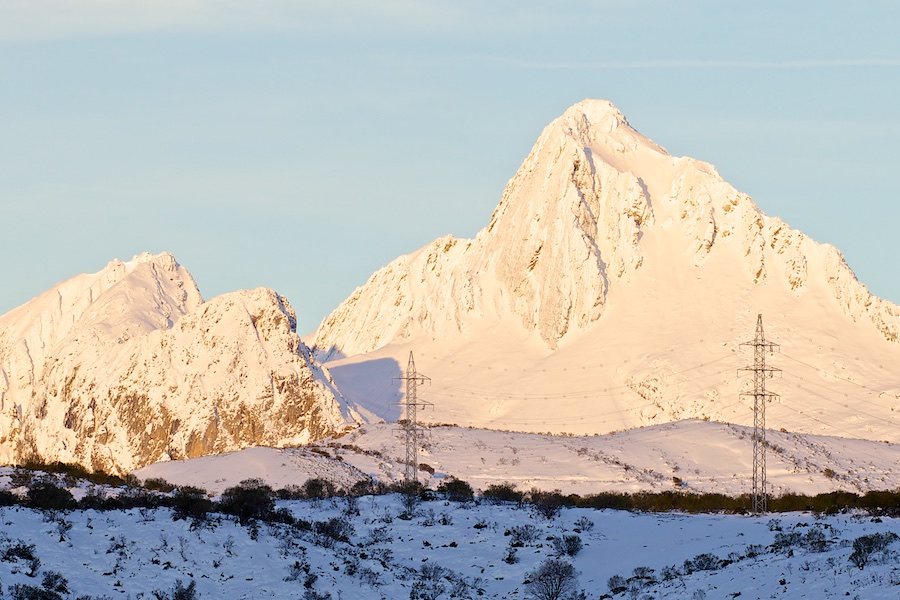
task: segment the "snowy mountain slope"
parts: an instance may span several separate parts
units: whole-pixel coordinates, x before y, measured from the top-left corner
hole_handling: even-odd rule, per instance
[[[152,464],[137,470],[132,473],[143,481],[148,479],[161,478],[175,485],[200,487],[210,493],[217,495],[247,479],[259,478],[274,489],[302,486],[308,479],[323,478],[344,489],[350,489],[355,483],[369,479],[368,475],[359,469],[351,462],[344,462],[304,448],[282,448],[252,447],[237,451],[189,459],[168,461]]]
[[[192,457],[262,444],[277,445],[301,443],[343,430],[355,417],[343,404],[326,371],[311,362],[308,350],[296,336],[296,318],[288,302],[273,291],[263,288],[226,294],[204,303],[190,275],[169,255],[142,255],[127,263],[114,262],[98,274],[78,276],[0,318],[0,457],[5,461],[33,458],[74,462],[120,474],[166,458]]]
[[[311,597],[309,590],[332,600],[395,599],[413,597],[526,599],[526,575],[556,555],[551,537],[578,536],[582,550],[564,559],[575,565],[578,586],[590,600],[607,597],[610,577],[619,576],[635,589],[619,591],[614,597],[695,598],[896,598],[900,574],[896,541],[873,553],[862,570],[851,561],[855,541],[876,535],[891,539],[900,532],[896,518],[873,519],[858,515],[816,515],[794,513],[772,516],[653,514],[571,508],[550,521],[515,506],[471,505],[440,500],[420,503],[412,520],[398,518],[405,508],[397,495],[360,498],[354,512],[346,500],[280,502],[294,517],[322,525],[336,518],[347,525],[345,542],[277,523],[252,529],[227,518],[197,527],[188,520],[174,521],[168,508],[101,512],[90,510],[51,514],[17,507],[0,507],[0,555],[0,584],[11,598],[14,585],[39,587],[51,571],[66,580],[69,598],[92,596],[149,598],[156,589],[169,594],[179,580],[185,588],[194,581],[197,598],[272,598]],[[532,532],[534,536],[514,547],[512,532]]]
[[[784,401],[771,407],[771,424],[777,428],[879,440],[897,440],[900,380],[889,366],[900,360],[900,308],[868,293],[833,246],[819,244],[774,217],[765,216],[748,197],[725,182],[711,165],[689,158],[674,158],[630,127],[624,117],[608,102],[587,100],[574,106],[547,127],[507,188],[487,227],[471,241],[445,237],[384,267],[329,316],[309,339],[318,356],[326,360],[347,398],[381,417],[391,416],[390,403],[401,399],[400,389],[384,387],[405,365],[409,351],[414,350],[420,370],[432,378],[432,388],[423,392],[435,404],[432,421],[530,431],[598,433],[696,416],[749,424],[753,414],[738,396],[749,384],[737,371],[752,361],[752,352],[742,353],[741,342],[753,339],[757,315],[762,313],[769,340],[780,344],[783,354],[770,357],[786,379],[770,383]]]
[[[752,470],[751,429],[720,423],[690,420],[598,436],[554,436],[450,427],[430,427],[425,434],[420,461],[436,470],[429,482],[434,488],[444,476],[457,476],[478,489],[504,482],[514,483],[521,491],[533,488],[585,495],[610,491],[627,492],[676,490],[737,496],[750,491]],[[198,485],[217,493],[254,473],[275,488],[303,484],[307,478],[324,477],[347,483],[346,468],[384,482],[403,480],[405,451],[400,431],[392,424],[368,424],[337,438],[316,442],[313,447],[332,455],[331,459],[308,453],[297,463],[296,450],[249,449],[224,456],[157,463],[134,472],[140,479],[158,477],[179,485]],[[814,494],[843,490],[859,493],[900,488],[900,476],[893,467],[900,458],[900,445],[775,431],[768,432],[767,471],[771,494],[791,493]],[[428,472],[422,471],[419,478],[429,478]]]

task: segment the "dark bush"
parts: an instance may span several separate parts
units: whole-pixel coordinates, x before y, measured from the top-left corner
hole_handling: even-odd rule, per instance
[[[618,594],[627,590],[628,589],[627,580],[621,575],[617,574],[612,576],[608,579],[607,584],[610,593],[614,594]]]
[[[304,497],[310,499],[321,499],[330,498],[338,495],[338,488],[331,482],[322,478],[311,478],[306,481],[303,487]]]
[[[285,487],[275,490],[275,497],[280,500],[291,500],[302,499],[306,497],[302,487],[295,485],[289,485]]]
[[[631,510],[635,508],[631,496],[622,493],[612,492],[602,492],[604,493],[592,494],[579,499],[576,505],[583,508],[626,510]]]
[[[132,476],[127,476],[124,478],[108,474],[100,470],[90,471],[79,464],[58,462],[44,463],[38,460],[32,459],[24,463],[20,468],[32,471],[41,471],[47,473],[52,473],[62,475],[70,479],[79,479],[89,481],[96,484],[103,484],[115,486],[121,486],[135,483],[136,479]]]
[[[561,538],[555,536],[552,540],[552,545],[557,556],[575,556],[582,550],[583,546],[580,536],[572,534],[573,535],[565,535]]]
[[[722,565],[722,561],[714,555],[709,553],[703,553],[696,556],[693,559],[685,560],[683,570],[685,574],[690,574],[699,571],[710,571],[719,569]]]
[[[108,498],[105,490],[101,487],[94,487],[86,492],[78,502],[78,508],[84,510],[92,509],[95,510],[104,510],[106,507],[108,502]]]
[[[898,535],[892,532],[886,533],[876,533],[869,535],[864,535],[853,541],[853,552],[849,558],[850,562],[862,570],[869,561],[872,553],[886,550],[887,546],[898,539]]]
[[[185,588],[179,579],[173,589],[172,596],[172,600],[194,600],[200,596],[196,591],[196,582],[192,580],[190,582]]]
[[[422,483],[417,480],[404,480],[392,484],[388,489],[392,492],[400,494],[404,510],[398,517],[405,520],[412,519],[416,508],[421,500],[428,498],[430,492],[426,489]]]
[[[526,524],[521,526],[515,526],[507,530],[505,534],[511,536],[510,545],[513,546],[523,546],[531,543],[537,540],[540,534],[538,528],[530,524]]]
[[[135,508],[158,508],[164,505],[172,505],[172,500],[152,493],[140,488],[134,488],[130,487],[122,489],[117,495],[112,496],[108,495],[104,488],[96,487],[87,492],[78,503],[78,508],[83,510],[90,509],[101,511],[124,510]]]
[[[260,479],[248,479],[233,487],[226,489],[223,493],[218,505],[219,509],[224,513],[237,516],[241,525],[246,525],[252,520],[267,520],[274,510],[274,490]]]
[[[335,517],[326,521],[316,522],[313,525],[313,530],[320,542],[325,542],[320,544],[326,547],[331,547],[331,541],[337,541],[346,543],[350,541],[349,537],[354,534],[354,528],[352,522],[345,518],[339,517]]]
[[[800,544],[807,552],[819,553],[823,552],[827,549],[828,541],[824,532],[820,527],[811,527],[802,537]]]
[[[53,571],[47,571],[44,575],[42,582],[42,587],[47,590],[64,594],[69,594],[68,582],[60,573]]]
[[[6,490],[0,490],[0,507],[7,506],[13,506],[19,503],[19,498],[14,494]]]
[[[174,491],[177,487],[162,478],[149,478],[143,482],[143,488],[150,490],[167,493]]]
[[[590,532],[594,527],[594,522],[588,518],[583,516],[578,519],[574,522],[575,527],[574,531],[577,533],[583,532]]]
[[[390,485],[388,489],[390,492],[403,494],[404,495],[413,495],[421,497],[426,496],[428,491],[420,481],[416,480],[401,480]]]
[[[17,562],[21,560],[28,563],[29,571],[25,574],[30,577],[35,577],[40,569],[41,561],[35,554],[35,545],[31,544],[26,544],[20,540],[7,547],[0,559],[5,562]]]
[[[874,514],[886,516],[896,517],[900,516],[900,493],[893,491],[873,491],[867,493],[859,499],[858,506],[865,509]]]
[[[471,501],[474,497],[474,491],[471,485],[465,481],[459,479],[455,477],[451,477],[442,481],[437,488],[437,492],[443,495],[449,500],[457,502],[466,502]]]
[[[135,508],[159,508],[163,506],[174,506],[178,491],[170,497],[163,496],[140,488],[126,488],[120,492],[117,496],[107,498],[104,504],[104,510],[125,510]],[[197,488],[185,488],[199,491],[201,496],[205,499],[206,495],[205,490]]]
[[[182,584],[181,580],[177,580],[175,586],[170,594],[160,590],[155,590],[152,592],[154,600],[195,600],[200,597],[196,590],[196,582],[192,580],[186,587]]]
[[[563,507],[569,505],[569,499],[564,496],[557,490],[550,492],[541,491],[533,488],[529,493],[527,499],[538,513],[546,519],[553,519],[558,515]]]
[[[40,587],[31,586],[26,584],[17,584],[10,586],[9,590],[11,600],[63,600],[63,596],[60,593]]]
[[[16,561],[20,559],[25,560],[35,560],[35,544],[26,544],[21,541],[17,542],[9,545],[3,554],[0,558],[0,561],[9,562]]]
[[[785,494],[777,498],[769,498],[768,503],[770,509],[780,512],[807,511],[813,510],[812,497],[795,494]]]
[[[289,509],[284,507],[273,510],[268,516],[267,521],[275,523],[281,523],[289,525],[297,524],[297,520]]]
[[[67,490],[45,482],[35,484],[27,491],[28,505],[33,508],[45,510],[67,510],[75,508],[77,505],[72,494]]]
[[[371,479],[366,479],[355,482],[351,487],[348,494],[355,496],[374,495],[383,494],[387,492],[386,486],[380,482],[375,481]]]
[[[202,521],[206,519],[210,510],[212,510],[213,504],[211,500],[207,497],[206,491],[201,488],[190,486],[178,487],[172,497],[173,517],[174,520],[190,519],[196,521]]]
[[[663,568],[661,574],[663,581],[670,581],[682,575],[678,568],[673,565],[664,567]]]
[[[787,532],[776,532],[775,539],[771,545],[771,549],[776,552],[783,552],[788,551],[800,544],[801,540],[801,533],[794,531]]]
[[[511,483],[502,483],[500,484],[491,484],[480,494],[487,502],[495,504],[504,503],[521,503],[524,497],[524,493],[517,491],[515,485]]]
[[[639,583],[641,588],[657,583],[657,580],[655,576],[655,570],[645,566],[642,566],[634,568],[632,579]]]
[[[577,572],[572,564],[562,559],[553,558],[544,562],[536,569],[528,573],[523,587],[530,596],[537,600],[559,600],[573,596],[578,592]]]

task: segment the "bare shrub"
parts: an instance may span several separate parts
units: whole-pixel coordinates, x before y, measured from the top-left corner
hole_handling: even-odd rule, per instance
[[[529,544],[537,540],[540,533],[536,526],[529,524],[519,526],[515,526],[506,531],[511,536],[510,545],[514,547]]]
[[[853,541],[853,552],[849,558],[851,563],[862,570],[871,559],[871,555],[877,552],[886,550],[887,546],[898,539],[898,535],[892,532],[886,533],[876,533],[869,535],[864,535]]]
[[[573,535],[565,535],[561,537],[554,537],[552,540],[552,545],[557,556],[575,556],[582,550],[583,546],[580,536],[572,534]]]
[[[523,587],[530,598],[537,600],[560,600],[564,598],[575,596],[578,592],[578,585],[577,572],[572,564],[562,559],[552,558],[543,563],[536,569],[526,575],[526,581]]]

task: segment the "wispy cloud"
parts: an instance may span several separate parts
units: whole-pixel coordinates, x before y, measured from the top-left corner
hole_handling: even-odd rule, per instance
[[[528,69],[563,70],[661,69],[811,69],[857,67],[900,67],[900,59],[834,59],[812,60],[779,60],[769,61],[747,60],[641,60],[619,61],[591,61],[587,62],[571,61],[538,61],[495,56],[485,58],[495,62]]]
[[[3,0],[0,4],[0,41],[28,41],[91,36],[157,32],[285,30],[340,26],[359,21],[383,20],[396,22],[400,26],[418,22],[441,21],[438,8],[431,4],[413,0],[381,0],[377,2],[365,2],[360,0],[71,0]]]
[[[506,0],[484,3],[473,0],[442,1],[434,0],[260,0],[1,0],[0,5],[0,41],[9,42],[156,32],[225,31],[358,30],[378,28],[389,31],[431,31],[497,29],[524,27],[538,27],[559,16],[560,12],[544,6]],[[568,0],[569,4],[581,6],[580,0]],[[624,0],[607,0],[606,5]]]

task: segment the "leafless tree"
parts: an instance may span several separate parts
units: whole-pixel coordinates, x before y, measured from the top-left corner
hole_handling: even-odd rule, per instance
[[[561,600],[572,597],[577,597],[578,587],[577,572],[572,564],[568,561],[556,558],[551,558],[543,563],[535,570],[526,575],[528,582],[524,585],[527,595],[536,600]]]

